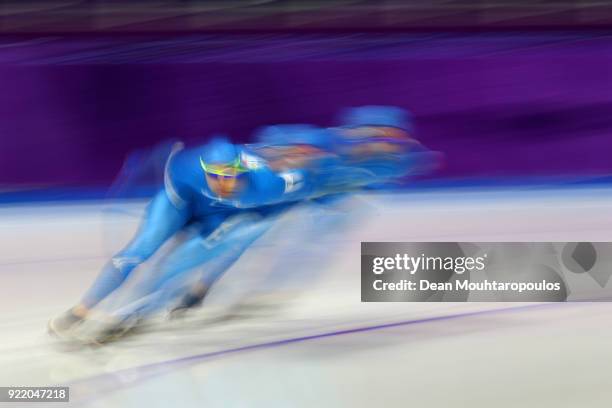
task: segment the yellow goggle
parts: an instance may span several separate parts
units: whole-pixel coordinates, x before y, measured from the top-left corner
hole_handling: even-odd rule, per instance
[[[231,177],[236,177],[248,171],[248,169],[243,166],[241,161],[238,156],[233,162],[225,164],[206,164],[200,156],[200,164],[204,172],[210,175],[218,176]]]

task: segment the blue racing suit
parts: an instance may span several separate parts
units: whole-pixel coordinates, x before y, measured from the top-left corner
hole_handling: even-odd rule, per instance
[[[244,187],[238,194],[230,199],[218,198],[208,187],[200,161],[202,147],[187,150],[176,144],[166,164],[163,189],[159,191],[149,205],[140,228],[134,239],[109,261],[82,300],[82,304],[90,309],[122,284],[134,269],[147,260],[168,240],[188,225],[195,226],[199,233],[183,242],[156,266],[162,271],[156,281],[148,282],[147,293],[161,290],[166,282],[215,258],[215,265],[205,272],[204,282],[209,285],[237,260],[247,248],[269,228],[275,215],[279,215],[293,204],[315,194],[317,182],[310,173],[299,169],[277,172],[271,170],[265,161],[243,146],[239,149],[240,159],[247,170],[241,177]]]
[[[257,144],[239,146],[238,151],[241,165],[246,171],[240,175],[242,188],[230,198],[221,198],[211,191],[206,181],[202,160],[206,146],[186,150],[179,144],[175,145],[165,167],[163,189],[158,192],[147,208],[143,223],[134,239],[110,260],[81,301],[84,306],[91,308],[120,286],[134,269],[153,256],[164,243],[188,226],[197,228],[197,233],[181,243],[157,265],[159,273],[147,282],[140,295],[149,296],[142,309],[152,311],[166,304],[173,294],[166,290],[169,282],[202,265],[207,264],[202,281],[208,287],[241,256],[248,247],[271,227],[275,218],[298,202],[355,190],[362,187],[396,179],[419,167],[413,163],[420,154],[426,151],[403,130],[403,124],[394,122],[384,123],[386,108],[357,109],[365,123],[381,123],[372,125],[360,125],[360,118],[352,119],[346,126],[326,129],[305,125],[287,125],[264,128],[258,135]]]

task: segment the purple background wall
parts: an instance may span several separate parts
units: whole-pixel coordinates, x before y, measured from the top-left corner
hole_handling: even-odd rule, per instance
[[[535,37],[446,36],[436,42],[389,37],[390,49],[381,44],[356,50],[341,44],[322,56],[303,52],[329,47],[329,40],[300,45],[290,38],[277,41],[263,58],[259,41],[228,58],[220,48],[218,58],[209,52],[206,59],[191,56],[189,61],[161,57],[142,59],[142,53],[117,63],[106,54],[106,60],[61,62],[39,59],[51,46],[14,47],[0,54],[0,185],[104,185],[112,181],[128,152],[173,136],[195,143],[216,132],[225,132],[237,140],[248,140],[249,134],[259,126],[274,123],[301,122],[331,125],[339,108],[363,104],[389,104],[407,107],[415,113],[418,136],[425,144],[446,154],[446,163],[436,177],[476,177],[571,176],[612,174],[612,85],[612,38],[594,36],[571,38],[543,34]],[[60,42],[56,57],[70,55],[73,42]],[[99,49],[81,44],[80,52],[100,53]]]

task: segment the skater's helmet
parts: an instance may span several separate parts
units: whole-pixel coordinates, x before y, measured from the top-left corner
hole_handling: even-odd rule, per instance
[[[239,149],[227,138],[223,136],[217,136],[212,139],[204,148],[200,158],[200,165],[205,174],[207,184],[211,192],[215,195],[221,197],[228,197],[236,194],[243,186],[239,179],[239,177],[249,170],[241,164]]]
[[[200,158],[200,164],[205,173],[214,175],[227,176],[234,176],[248,170],[242,166],[238,149],[229,139],[223,136],[216,136],[209,142],[205,146]]]
[[[345,109],[340,115],[340,125],[344,127],[379,126],[391,127],[401,129],[408,131],[412,131],[412,116],[407,110],[392,106],[363,106]]]

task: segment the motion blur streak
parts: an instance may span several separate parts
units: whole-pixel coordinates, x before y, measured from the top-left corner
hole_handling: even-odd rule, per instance
[[[183,406],[200,406],[203,401],[215,406],[239,405],[264,406],[271,404],[305,406],[311,403],[304,382],[322,390],[323,405],[334,405],[334,399],[357,406],[369,406],[370,385],[384,392],[391,406],[401,406],[408,391],[413,401],[444,404],[459,400],[479,407],[483,401],[496,401],[501,407],[514,406],[514,401],[494,398],[512,381],[516,392],[546,407],[564,398],[576,402],[592,393],[603,394],[601,359],[609,355],[607,343],[610,303],[560,304],[552,308],[527,309],[511,314],[489,314],[299,343],[284,347],[208,360],[198,365],[178,365],[173,371],[155,370],[145,373],[128,370],[139,366],[257,344],[365,326],[508,307],[493,303],[437,304],[423,303],[361,304],[355,300],[358,295],[359,244],[361,240],[449,240],[466,241],[575,240],[598,241],[611,234],[612,223],[601,216],[612,211],[612,195],[605,190],[564,190],[538,191],[479,192],[465,193],[444,192],[409,194],[389,203],[388,197],[377,195],[358,196],[359,208],[371,209],[342,236],[330,234],[319,244],[328,248],[333,258],[325,260],[326,267],[312,278],[319,262],[294,256],[293,263],[310,274],[298,274],[298,281],[267,280],[267,298],[233,309],[226,303],[242,299],[240,292],[254,280],[252,265],[260,265],[283,246],[273,237],[256,245],[211,294],[208,312],[168,326],[167,322],[154,323],[138,335],[101,348],[72,350],[50,343],[42,328],[49,315],[62,310],[67,299],[76,298],[114,248],[103,247],[104,230],[112,233],[114,246],[134,232],[140,205],[126,206],[124,215],[101,217],[103,207],[96,205],[45,207],[33,206],[3,210],[1,243],[11,264],[0,267],[4,282],[0,294],[2,336],[1,365],[12,370],[0,370],[0,383],[71,384],[75,402],[89,400],[88,406],[137,406],[144,401],[153,407],[161,406],[152,397],[156,388],[180,395]],[[432,377],[462,390],[460,396],[430,395]],[[572,392],[557,389],[560,371],[580,366],[582,377],[571,376]],[[355,369],[355,362],[369,370],[384,370],[385,381]],[[485,389],[472,381],[483,376],[496,375]],[[528,359],[535,369],[523,372],[516,361]],[[18,237],[29,237],[34,252],[23,247]],[[49,241],[59,226],[70,232]],[[101,383],[80,382],[85,378],[102,375]],[[239,373],[257,369],[257,378]],[[335,388],[351,385],[350,395]],[[129,388],[117,390],[118,384],[132,384]],[[430,371],[433,363],[439,369],[434,376]],[[518,369],[523,380],[513,381]],[[192,390],[195,383],[202,393]]]
[[[416,137],[433,150],[445,152],[445,166],[432,177],[436,179],[471,179],[488,182],[531,179],[570,180],[610,177],[612,166],[607,154],[611,147],[612,90],[608,78],[612,39],[605,34],[547,33],[539,34],[500,34],[364,35],[195,37],[160,41],[149,39],[50,39],[44,42],[0,48],[0,82],[4,92],[0,96],[0,111],[11,120],[0,121],[0,134],[20,137],[2,137],[0,153],[0,183],[7,189],[103,187],[114,179],[128,153],[174,136],[192,145],[221,130],[237,141],[249,141],[253,131],[263,125],[278,123],[311,123],[320,126],[334,125],[335,116],[341,107],[375,103],[401,106],[414,112]]]
[[[381,30],[465,29],[536,28],[556,28],[607,27],[612,20],[608,4],[586,0],[536,2],[525,0],[487,2],[476,0],[415,0],[408,2],[400,0],[334,0],[316,1],[294,0],[233,0],[199,1],[161,0],[148,2],[146,8],[140,0],[102,1],[27,1],[8,0],[3,2],[0,17],[0,33],[122,33],[227,31],[236,32],[257,30],[271,32],[296,31]]]
[[[71,385],[72,406],[105,407],[425,407],[510,408],[609,407],[612,396],[609,367],[612,356],[612,303],[606,302],[527,304],[506,313],[500,303],[360,302],[360,243],[365,241],[568,242],[612,241],[612,80],[612,5],[604,1],[359,0],[218,0],[82,0],[4,0],[0,8],[0,386]],[[133,237],[147,202],[165,179],[163,163],[178,139],[189,149],[223,133],[234,143],[252,144],[266,125],[338,129],[341,109],[368,105],[392,106],[411,113],[410,125],[401,128],[432,152],[434,165],[377,190],[366,190],[320,206],[317,200],[278,214],[278,222],[263,234],[207,293],[201,309],[191,310],[176,320],[157,315],[118,341],[102,346],[85,346],[49,338],[45,324],[77,301],[105,263]],[[242,164],[201,160],[197,180],[214,179],[228,197],[241,187]],[[349,143],[342,152],[358,163],[369,151]],[[284,174],[285,193],[295,191],[301,180]],[[291,162],[274,147],[268,153],[283,166]],[[609,274],[604,282],[589,281],[593,288],[610,288]],[[382,125],[384,138],[392,124],[359,123],[365,128]],[[137,269],[131,284],[150,277]],[[387,154],[387,139],[378,145]]]

